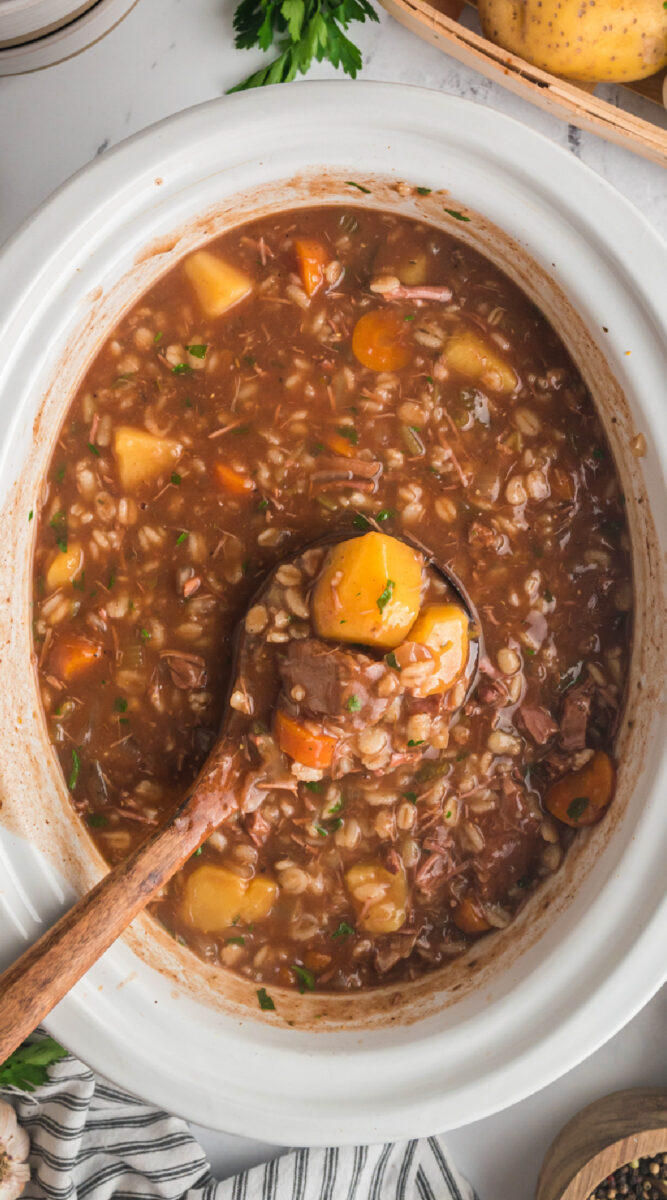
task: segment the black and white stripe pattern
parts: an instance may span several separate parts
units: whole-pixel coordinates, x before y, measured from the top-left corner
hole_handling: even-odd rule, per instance
[[[140,1101],[98,1077],[70,1055],[49,1069],[49,1081],[32,1095],[4,1092],[30,1136],[32,1177],[24,1193],[25,1200],[217,1200],[418,1200],[477,1200],[472,1190],[456,1171],[438,1138],[371,1146],[295,1150],[222,1183],[213,1179],[203,1150],[193,1138],[186,1123]]]

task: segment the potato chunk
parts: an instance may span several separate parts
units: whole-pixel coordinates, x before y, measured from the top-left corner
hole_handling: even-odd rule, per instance
[[[419,612],[422,583],[422,556],[401,541],[381,533],[370,532],[362,536],[340,543],[331,549],[313,592],[313,616],[316,632],[321,637],[389,649],[395,648],[405,637]]]
[[[182,445],[176,440],[154,436],[143,429],[129,426],[119,426],[114,433],[114,451],[118,465],[120,481],[124,489],[133,490],[144,483],[153,481],[173,466],[182,453]]]
[[[190,925],[204,932],[211,933],[221,932],[238,922],[246,924],[262,919],[269,914],[278,892],[277,884],[269,878],[259,876],[250,881],[244,880],[228,869],[212,865],[205,865],[191,872],[186,881],[183,898],[183,915]]]
[[[406,917],[407,884],[404,870],[394,875],[378,863],[355,864],[346,874],[346,883],[358,912],[358,921],[359,927],[370,933],[389,933],[397,931],[405,923]]]
[[[204,313],[213,318],[220,316],[250,293],[253,287],[253,282],[246,274],[208,250],[198,250],[185,260],[184,267],[186,275],[193,286]]]
[[[47,590],[52,591],[73,581],[83,568],[84,558],[82,547],[76,543],[71,543],[66,550],[56,554],[49,567],[46,574],[46,582]]]
[[[461,328],[448,339],[443,354],[448,367],[457,373],[479,382],[491,392],[510,393],[515,390],[518,380],[515,372],[500,354],[480,335],[467,328]]]
[[[448,690],[464,671],[468,657],[469,647],[469,623],[467,615],[462,608],[455,604],[427,605],[420,613],[410,631],[406,647],[412,642],[428,647],[435,661],[435,671],[412,689],[415,695],[422,697],[443,693]],[[399,649],[397,655],[398,665],[403,666]]]

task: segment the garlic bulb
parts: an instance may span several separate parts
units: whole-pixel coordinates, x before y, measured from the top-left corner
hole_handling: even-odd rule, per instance
[[[27,1161],[30,1145],[28,1135],[18,1124],[14,1109],[8,1104],[0,1101],[0,1200],[16,1200],[21,1194],[30,1177],[30,1168]]]

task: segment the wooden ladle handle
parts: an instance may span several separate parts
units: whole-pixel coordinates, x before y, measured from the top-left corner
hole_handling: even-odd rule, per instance
[[[171,815],[165,825],[151,834],[127,859],[120,863],[0,976],[0,1064],[10,1055],[124,930],[155,894],[207,837],[237,806],[233,785],[239,752],[222,740],[209,758],[190,793]]]

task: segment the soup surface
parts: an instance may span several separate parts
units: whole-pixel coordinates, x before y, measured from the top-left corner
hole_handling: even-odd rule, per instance
[[[232,632],[268,570],[325,533],[407,535],[455,572],[473,598],[481,629],[478,684],[467,698],[464,678],[450,677],[451,720],[414,665],[433,660],[433,643],[415,625],[389,644],[364,641],[364,615],[382,613],[401,583],[387,572],[374,599],[344,602],[353,633],[340,646],[329,628],[325,668],[311,613],[323,556],[285,568],[270,602],[251,605],[245,629],[269,646],[287,698],[289,729],[262,708],[262,683],[234,688],[231,698],[242,753],[274,764],[274,772],[206,842],[152,906],[165,926],[199,955],[257,980],[259,1005],[272,1007],[269,985],[340,991],[416,977],[458,954],[483,932],[507,926],[541,878],[558,869],[576,829],[599,819],[613,793],[612,749],[628,666],[632,593],[624,501],[612,458],[586,387],[555,332],[525,296],[483,256],[445,232],[397,215],[337,205],[282,213],[236,228],[173,266],[131,309],[101,347],[67,413],[45,481],[35,524],[34,643],[45,716],[75,805],[109,863],[123,858],[181,799],[216,739],[230,682]],[[341,736],[344,718],[353,738],[351,770],[325,748]]]

